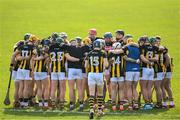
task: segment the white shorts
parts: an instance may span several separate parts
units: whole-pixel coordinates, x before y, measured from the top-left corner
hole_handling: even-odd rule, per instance
[[[30,70],[22,69],[18,69],[17,74],[17,78],[15,79],[20,80],[32,80],[32,78],[30,76]]]
[[[109,79],[111,80],[109,81],[114,82],[123,82],[124,81],[124,77],[113,77]]]
[[[157,78],[154,79],[156,80],[163,80],[165,76],[165,73],[163,72],[158,72],[157,74]]]
[[[14,71],[13,69],[12,74],[12,78],[14,81],[18,81],[17,78],[17,71]]]
[[[82,73],[82,69],[69,68],[68,71],[68,80],[74,80],[79,79],[83,79]]]
[[[51,75],[51,80],[66,80],[65,73],[66,72],[52,72]]]
[[[126,72],[126,75],[125,80],[128,81],[139,81],[140,79],[140,72],[136,72],[130,71],[132,72]]]
[[[104,79],[103,76],[104,78],[103,73],[92,73],[91,71],[88,75],[88,85],[103,85],[104,84],[104,80],[103,82]]]
[[[34,72],[34,79],[37,80],[45,80],[47,77],[47,72]]]
[[[166,72],[165,74],[165,78],[170,79],[172,79],[172,72]]]
[[[154,80],[154,69],[152,68],[143,68],[142,73],[142,80]]]

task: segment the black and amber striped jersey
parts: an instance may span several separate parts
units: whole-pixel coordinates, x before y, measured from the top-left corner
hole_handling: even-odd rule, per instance
[[[103,62],[104,64],[104,58],[108,58],[107,57],[106,51],[105,53],[103,50],[93,50],[89,52],[88,57],[89,62],[90,72],[98,73],[102,73],[104,69]]]
[[[51,72],[65,72],[65,64],[66,60],[65,57],[65,53],[67,49],[67,46],[65,45],[60,46],[59,44],[54,44],[50,46],[49,50],[49,54],[51,62],[50,64]]]
[[[159,61],[155,62],[154,67],[155,73],[160,72],[165,72],[165,68],[166,70],[164,63],[165,57],[164,56],[167,52],[167,48],[164,47],[162,50],[162,48],[158,48],[158,53],[157,51],[158,56],[158,60]]]
[[[86,46],[82,46],[82,51],[84,59],[88,53],[89,53],[91,48],[89,47],[91,46],[84,45]],[[88,73],[88,67],[85,68],[84,63],[85,65],[85,61],[83,61],[82,64],[83,68],[82,66],[82,73]]]
[[[45,59],[41,60],[36,60],[35,63],[34,68],[34,72],[47,72],[47,65],[45,63]],[[38,55],[38,57],[39,57],[39,56]]]
[[[23,57],[29,57],[27,56],[31,57],[34,46],[32,45],[27,44],[20,46],[18,49],[19,52],[20,50],[20,55]],[[21,69],[25,69],[29,70],[30,68],[30,59],[28,60],[22,60],[19,65],[20,70]]]
[[[149,44],[150,45],[146,45],[140,46],[140,55],[142,55],[147,59],[155,57],[156,54],[158,54],[158,47],[154,46],[153,46]],[[148,68],[153,67],[148,64],[144,62],[142,62],[142,67],[144,67]]]
[[[48,68],[47,62],[44,61],[47,59],[43,56],[45,56],[45,55],[42,50],[42,48],[37,48],[32,51],[37,51],[33,54],[35,54],[35,57],[44,57],[44,58],[45,59],[37,60],[35,61],[34,68],[34,72],[47,72],[47,66]]]
[[[170,63],[167,67],[166,70],[166,72],[173,72],[174,65],[173,60],[173,58],[171,58]]]
[[[109,61],[111,61],[110,66],[110,76],[113,77],[119,77],[124,76],[124,57],[123,59],[124,55],[123,53],[121,54],[117,54],[109,53],[108,56]]]
[[[170,62],[169,65],[166,66],[166,72],[173,72],[174,65],[173,60],[173,58],[170,58]],[[165,46],[164,53],[164,54],[168,53],[168,50]],[[167,60],[165,56],[164,58],[164,61],[163,61],[165,65],[166,60]]]

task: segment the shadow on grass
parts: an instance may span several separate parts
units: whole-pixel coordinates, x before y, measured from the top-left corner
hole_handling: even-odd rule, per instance
[[[85,112],[79,112],[76,110],[72,111],[68,111],[52,110],[46,110],[48,111],[33,109],[18,109],[8,108],[4,108],[3,111],[3,113],[8,115],[25,116],[36,116],[43,117],[41,116],[45,117],[66,116],[86,116],[88,115],[88,111],[86,109]],[[106,115],[113,116],[134,116],[151,115],[156,115],[160,113],[162,113],[168,111],[168,109],[155,109],[151,110],[146,110],[130,111],[125,111],[121,112],[117,111],[118,112],[113,112],[108,110],[108,112],[106,109],[105,113],[105,117]]]

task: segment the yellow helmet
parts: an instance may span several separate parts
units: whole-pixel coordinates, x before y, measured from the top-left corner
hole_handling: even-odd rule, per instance
[[[32,43],[33,42],[40,40],[39,39],[37,36],[33,35],[31,35],[29,39]]]
[[[128,38],[127,40],[127,44],[130,43],[134,42],[133,38]]]
[[[85,45],[90,45],[92,43],[91,39],[87,37],[87,38],[84,39],[83,42]]]

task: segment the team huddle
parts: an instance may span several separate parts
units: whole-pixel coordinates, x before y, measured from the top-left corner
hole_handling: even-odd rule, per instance
[[[76,102],[80,103],[78,110],[83,111],[85,106],[85,102],[89,101],[89,118],[92,120],[96,111],[98,116],[102,116],[105,105],[105,98],[109,98],[108,103],[112,106],[111,110],[115,111],[119,110],[122,111],[126,109],[130,110],[138,110],[141,106],[140,97],[142,93],[144,102],[143,109],[164,108],[171,108],[175,107],[171,87],[171,82],[173,66],[173,60],[170,56],[166,47],[161,44],[161,36],[149,37],[145,35],[139,38],[137,44],[134,40],[133,36],[129,34],[125,34],[123,30],[117,30],[114,35],[110,32],[106,32],[103,37],[97,37],[97,30],[93,28],[88,31],[88,36],[84,40],[80,37],[75,37],[74,39],[68,40],[68,36],[65,32],[57,33],[55,32],[47,38],[41,39],[34,35],[28,33],[24,35],[24,39],[17,42],[14,46],[14,51],[11,59],[10,68],[14,82],[15,87],[14,96],[14,108],[26,108],[33,105],[37,102],[39,107],[45,109],[58,109],[63,110],[65,105],[66,84],[68,84],[69,100],[69,109],[71,110],[75,109]],[[153,90],[156,94],[156,102],[152,100]],[[140,92],[138,92],[138,82],[140,86]],[[107,97],[107,92],[109,93]]]

